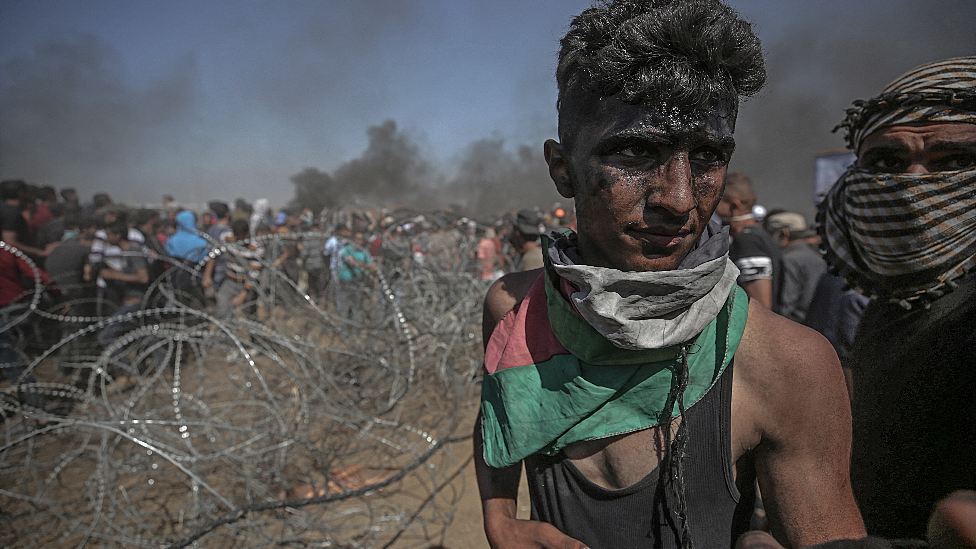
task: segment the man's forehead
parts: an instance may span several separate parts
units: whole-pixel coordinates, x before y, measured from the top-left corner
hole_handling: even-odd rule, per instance
[[[882,127],[862,139],[861,149],[875,144],[892,143],[913,137],[935,142],[954,142],[967,143],[976,141],[976,124],[949,122],[922,122],[918,123],[899,124]]]
[[[598,107],[594,111],[591,122],[603,127],[606,133],[635,133],[645,132],[659,134],[663,133],[677,135],[682,134],[707,133],[731,135],[734,127],[734,117],[729,115],[729,108],[717,102],[709,105],[690,107],[680,107],[666,100],[650,101],[634,104],[626,103],[612,97],[600,99]]]

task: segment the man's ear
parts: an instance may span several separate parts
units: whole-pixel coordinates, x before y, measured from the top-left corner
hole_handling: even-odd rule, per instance
[[[549,167],[549,173],[560,195],[566,198],[574,198],[574,190],[568,172],[567,159],[562,144],[550,139],[544,142],[544,153],[545,159]]]
[[[730,208],[733,217],[746,214],[747,213],[751,213],[751,208],[747,209],[739,198],[732,198],[729,200]]]

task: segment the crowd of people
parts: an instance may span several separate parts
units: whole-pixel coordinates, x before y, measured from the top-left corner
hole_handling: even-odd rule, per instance
[[[817,330],[832,344],[841,361],[845,365],[862,314],[870,300],[868,296],[850,289],[842,278],[831,272],[820,249],[822,241],[814,226],[801,214],[776,208],[768,210],[758,204],[756,191],[750,179],[742,173],[730,173],[723,196],[716,210],[716,216],[729,230],[731,241],[729,252],[730,258],[739,270],[737,281],[749,296],[780,315]]]
[[[35,378],[25,370],[24,341],[15,341],[15,320],[35,296],[35,274],[46,291],[42,295],[64,316],[119,319],[143,309],[181,305],[212,311],[218,320],[227,321],[237,317],[264,320],[275,305],[296,295],[308,295],[319,307],[328,307],[350,322],[358,323],[387,314],[376,276],[385,276],[397,296],[408,269],[427,269],[491,281],[507,272],[542,265],[539,237],[545,230],[568,222],[565,211],[557,206],[550,211],[525,210],[479,221],[448,212],[386,211],[343,211],[314,213],[309,210],[285,208],[273,212],[266,198],[252,204],[238,198],[232,206],[216,199],[202,209],[180,207],[171,196],[164,196],[161,207],[130,207],[114,202],[107,193],[96,193],[89,203],[81,204],[76,190],[30,185],[18,179],[0,182],[3,201],[0,214],[3,236],[0,306],[4,312],[2,377],[25,387],[21,398],[29,405],[45,408],[43,397],[28,390]],[[132,327],[125,321],[108,322],[97,334],[98,342],[106,349]],[[271,291],[274,284],[291,284],[293,291]]]

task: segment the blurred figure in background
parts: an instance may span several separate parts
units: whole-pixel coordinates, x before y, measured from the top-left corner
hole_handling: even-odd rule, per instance
[[[502,267],[503,264],[501,254],[500,245],[497,241],[494,229],[487,228],[479,241],[476,253],[480,268],[480,278],[483,280],[493,280],[504,274]]]
[[[165,252],[172,260],[170,279],[174,289],[202,302],[203,296],[201,281],[202,275],[198,265],[206,258],[210,248],[210,244],[197,230],[195,214],[189,210],[184,210],[176,214],[177,232],[168,238],[164,247]]]
[[[729,251],[729,256],[741,272],[737,281],[749,296],[775,312],[780,312],[777,300],[782,282],[782,258],[779,246],[757,221],[753,213],[753,208],[756,202],[756,195],[751,180],[742,173],[730,173],[727,177],[724,193],[715,213],[721,218],[722,224],[728,226],[732,241]]]
[[[364,313],[363,309],[365,296],[370,294],[365,287],[366,283],[366,272],[373,267],[371,255],[366,247],[367,243],[365,236],[362,232],[356,232],[352,240],[347,243],[339,253],[339,279],[336,308],[339,315],[358,323],[364,319]]]
[[[516,271],[525,271],[544,267],[542,251],[539,240],[541,235],[539,214],[531,210],[523,210],[518,212],[513,225],[509,241],[517,254],[515,265]]]
[[[791,212],[784,212],[768,216],[764,223],[767,229],[782,248],[782,272],[780,292],[778,298],[780,314],[799,323],[803,323],[820,277],[827,269],[826,263],[818,249],[819,239],[814,230],[810,229],[802,215]]]

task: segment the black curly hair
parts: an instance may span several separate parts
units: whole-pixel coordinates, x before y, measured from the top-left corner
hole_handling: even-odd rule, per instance
[[[632,104],[663,101],[682,110],[692,110],[701,105],[724,104],[734,121],[740,97],[755,95],[764,85],[766,77],[761,44],[751,27],[736,11],[717,0],[604,0],[583,12],[572,21],[569,32],[561,39],[556,76],[559,93],[558,103],[560,140],[569,143],[588,101],[613,96]]]

